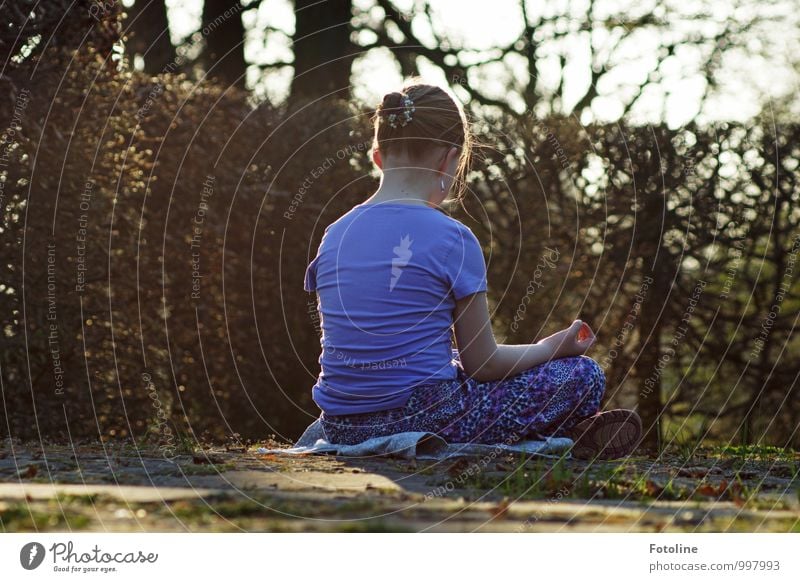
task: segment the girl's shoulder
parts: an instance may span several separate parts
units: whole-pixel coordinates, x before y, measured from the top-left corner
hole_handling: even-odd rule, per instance
[[[414,230],[419,232],[420,227],[427,232],[436,233],[436,239],[451,247],[457,242],[466,240],[470,242],[477,241],[475,234],[468,226],[443,209],[399,203],[395,204],[380,203],[382,204],[360,204],[355,206],[326,227],[323,237],[336,239],[348,232],[353,232],[353,224],[364,218],[364,214],[375,212],[383,215],[380,224],[391,224],[395,226],[414,224]]]
[[[449,215],[445,215],[444,217],[448,222],[448,224],[452,229],[457,234],[462,237],[467,237],[471,239],[478,239],[470,227],[459,220]]]

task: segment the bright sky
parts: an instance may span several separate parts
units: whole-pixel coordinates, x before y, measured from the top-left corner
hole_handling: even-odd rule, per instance
[[[663,39],[650,31],[641,31],[625,45],[620,45],[616,68],[598,87],[601,96],[594,101],[591,112],[597,119],[615,120],[623,110],[620,97],[631,93],[630,83],[644,78],[655,62],[655,50],[665,41],[692,32],[708,34],[730,21],[742,21],[755,11],[778,17],[774,23],[749,33],[747,51],[726,51],[719,73],[723,82],[701,111],[699,99],[707,87],[697,71],[702,55],[690,46],[683,47],[661,65],[662,81],[649,87],[639,105],[632,112],[633,119],[644,122],[665,118],[674,127],[695,118],[744,120],[759,112],[760,104],[782,96],[797,94],[798,68],[791,65],[800,61],[800,25],[794,0],[709,0],[710,11],[703,21],[691,18],[705,6],[703,0],[596,0],[598,17],[636,16],[653,10],[655,15],[670,20]],[[522,18],[518,0],[431,0],[434,31],[459,46],[479,52],[513,41],[521,32]],[[554,15],[577,15],[557,22],[566,35],[562,41],[542,44],[541,83],[555,87],[560,74],[559,54],[566,55],[565,98],[569,107],[587,90],[590,72],[590,42],[588,32],[577,30],[589,0],[550,0],[528,3],[530,20],[536,21],[544,9]],[[290,35],[294,28],[293,3],[289,0],[262,0],[260,8],[244,13],[248,37],[244,48],[247,61],[263,64],[278,61],[292,61]],[[360,56],[353,65],[354,96],[372,103],[403,82],[398,68],[388,51],[375,49]],[[505,63],[488,66],[471,80],[489,95],[505,97],[514,78],[524,80],[524,63],[510,59]],[[177,43],[199,29],[202,0],[167,0],[172,38]],[[248,82],[259,93],[278,100],[286,96],[292,73],[289,66],[264,76],[253,66]],[[414,18],[412,25],[423,42],[434,43],[427,17]],[[421,75],[431,82],[447,82],[439,69],[420,63]],[[393,0],[397,7],[410,11],[415,0]],[[374,6],[374,0],[354,0],[355,7],[368,9]],[[608,40],[600,30],[594,37],[601,51]],[[277,28],[287,33],[264,33],[266,26]],[[511,103],[521,109],[520,100]]]

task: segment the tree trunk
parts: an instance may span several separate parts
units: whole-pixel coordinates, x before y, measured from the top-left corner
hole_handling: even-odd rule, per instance
[[[758,366],[754,374],[749,374],[752,379],[749,403],[742,426],[740,438],[742,444],[759,444],[764,434],[756,435],[756,422],[762,418],[761,401],[763,394],[768,390],[765,384],[769,379],[773,371],[769,371],[771,358],[771,347],[776,330],[771,328],[764,338],[758,358]],[[767,313],[758,315],[763,318],[761,326],[765,324],[773,307],[778,304],[778,298],[783,288],[787,257],[788,252],[784,248],[783,236],[785,232],[781,223],[780,212],[776,211],[773,225],[774,229],[772,242],[774,269],[771,291],[771,295],[767,297],[766,303]],[[760,337],[762,327],[758,327],[757,332]]]
[[[660,315],[666,296],[663,289],[670,284],[656,273],[649,275],[653,277],[651,294],[643,301],[639,320],[641,341],[639,354],[636,365],[640,382],[638,412],[642,420],[644,434],[642,444],[653,451],[660,451],[661,441],[661,415],[663,408],[661,389],[661,377],[663,370],[658,367],[662,354],[660,342],[662,334],[662,319]]]
[[[219,78],[229,85],[245,87],[247,66],[244,56],[244,38],[245,32],[242,20],[242,6],[238,0],[205,0],[204,4],[201,30],[206,39],[206,47],[204,58],[209,76]]]
[[[334,93],[346,97],[349,93],[351,67],[355,49],[350,38],[352,9],[351,0],[329,0],[322,2],[315,0],[295,0],[296,27],[293,38],[294,58],[294,76],[291,88],[291,98],[313,99]]]
[[[127,10],[128,14],[127,23],[129,30],[129,38],[126,44],[128,53],[132,55],[140,55],[144,60],[144,71],[149,74],[154,75],[163,71],[170,62],[174,61],[176,55],[175,50],[170,38],[166,7],[164,0],[136,0],[135,4]]]
[[[659,364],[663,354],[661,344],[665,306],[668,300],[674,273],[670,273],[670,252],[662,246],[662,233],[665,229],[663,223],[666,210],[666,198],[659,194],[656,199],[649,201],[641,211],[642,223],[640,248],[645,261],[644,276],[651,278],[647,295],[642,303],[639,324],[640,347],[638,357],[635,365],[640,383],[639,392],[638,412],[642,420],[643,433],[642,445],[648,449],[660,452],[662,439],[661,430],[661,416],[663,412],[663,403],[661,391],[663,371],[669,366]]]

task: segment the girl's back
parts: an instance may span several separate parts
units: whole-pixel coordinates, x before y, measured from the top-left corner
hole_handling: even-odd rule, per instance
[[[452,357],[451,333],[455,300],[487,289],[485,265],[479,242],[467,227],[431,206],[406,202],[382,202],[358,205],[326,229],[318,253],[306,271],[305,290],[318,292],[322,331],[321,373],[313,390],[314,401],[328,414],[349,414],[375,411],[402,406],[415,386],[456,378],[456,372]]]

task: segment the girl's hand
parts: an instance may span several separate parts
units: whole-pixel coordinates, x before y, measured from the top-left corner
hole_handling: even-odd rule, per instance
[[[540,344],[548,345],[552,351],[554,359],[583,355],[593,344],[596,338],[589,325],[581,320],[575,320],[569,327],[543,339],[538,342]]]

